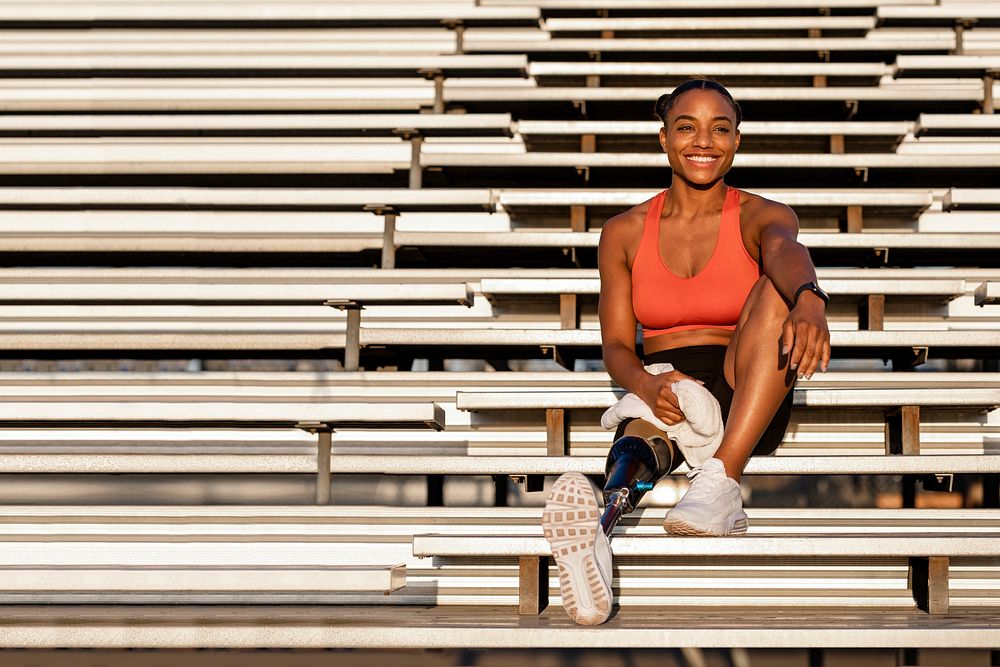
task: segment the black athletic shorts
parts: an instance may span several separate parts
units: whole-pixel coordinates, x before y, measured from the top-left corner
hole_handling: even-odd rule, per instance
[[[719,402],[724,424],[728,419],[734,391],[729,385],[724,374],[724,361],[727,347],[718,345],[704,345],[679,348],[652,353],[643,360],[645,365],[670,362],[677,370],[703,382],[705,386]],[[790,418],[794,392],[790,389],[753,451],[751,455],[765,455],[772,454],[783,440]],[[621,437],[627,424],[632,420],[627,418],[619,424],[615,434],[615,440]]]

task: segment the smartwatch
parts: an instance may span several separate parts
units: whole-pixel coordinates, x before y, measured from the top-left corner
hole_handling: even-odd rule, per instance
[[[809,291],[813,293],[823,301],[825,306],[829,306],[830,296],[814,282],[810,281],[805,283],[799,287],[796,291],[792,301],[794,307],[797,303],[799,296],[805,291]]]

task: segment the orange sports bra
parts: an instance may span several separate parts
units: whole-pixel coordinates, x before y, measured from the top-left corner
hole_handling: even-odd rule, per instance
[[[631,271],[633,308],[637,321],[642,325],[644,338],[675,332],[707,328],[734,329],[747,296],[760,275],[758,264],[748,253],[743,242],[740,225],[739,189],[728,187],[724,202],[720,229],[715,249],[706,266],[697,274],[689,278],[681,278],[672,273],[663,262],[659,250],[660,219],[667,190],[663,191],[651,200],[644,223],[642,238]]]

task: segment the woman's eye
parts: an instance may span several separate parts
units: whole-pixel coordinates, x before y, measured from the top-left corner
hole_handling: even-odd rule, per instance
[[[716,130],[723,133],[727,133],[729,132],[729,128],[727,127],[721,126],[716,128]]]

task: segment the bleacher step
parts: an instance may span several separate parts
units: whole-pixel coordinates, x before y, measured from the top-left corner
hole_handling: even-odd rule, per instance
[[[843,648],[927,647],[956,646],[990,649],[1000,645],[1000,631],[993,610],[964,611],[939,617],[912,610],[795,609],[794,613],[741,608],[707,610],[678,607],[655,609],[618,608],[606,625],[595,627],[576,626],[558,607],[527,618],[500,607],[394,608],[307,606],[100,606],[0,606],[0,647],[33,648],[60,647],[123,648],[259,648],[264,640],[270,648],[371,648],[388,649],[497,648],[613,648],[650,647]]]

